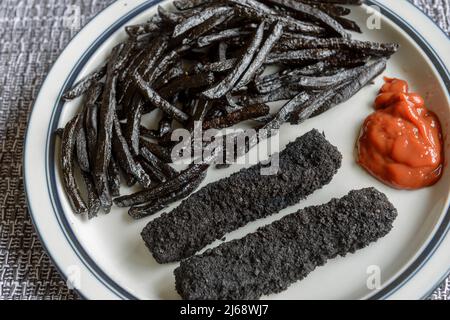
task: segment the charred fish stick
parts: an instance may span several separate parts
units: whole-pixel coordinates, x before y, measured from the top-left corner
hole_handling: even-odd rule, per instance
[[[329,183],[341,164],[341,155],[337,149],[326,140],[317,130],[313,130],[288,145],[279,155],[279,169],[277,174],[271,175],[261,175],[261,164],[240,171],[227,178],[217,181],[206,186],[182,202],[179,206],[169,213],[164,213],[158,218],[150,222],[143,230],[142,236],[148,248],[159,263],[164,263],[176,261],[189,257],[205,246],[222,237],[226,234],[252,221],[274,214],[282,209],[295,204],[323,186]]]
[[[384,194],[373,188],[352,191],[341,199],[334,199],[324,205],[308,207],[261,228],[243,238],[225,243],[200,255],[195,256],[183,261],[175,271],[176,289],[184,299],[257,299],[264,295],[281,292],[293,283],[304,278],[317,267],[338,256],[343,256],[365,247],[388,234],[397,215],[397,211]]]

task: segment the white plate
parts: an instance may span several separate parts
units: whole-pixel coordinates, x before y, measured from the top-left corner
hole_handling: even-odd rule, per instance
[[[29,207],[35,225],[45,247],[63,276],[70,279],[84,298],[95,299],[177,299],[172,272],[176,264],[158,265],[146,249],[140,237],[140,231],[151,218],[132,222],[124,209],[115,208],[109,215],[100,217],[89,222],[74,215],[62,190],[58,167],[55,163],[55,145],[51,132],[64,125],[77,109],[79,100],[63,106],[60,102],[61,93],[79,78],[101,63],[115,43],[126,37],[122,26],[142,21],[154,14],[159,1],[119,0],[95,17],[70,43],[56,62],[42,87],[32,112],[25,142],[25,184]],[[362,121],[372,111],[371,105],[383,80],[379,76],[375,85],[365,88],[349,101],[318,117],[310,120],[299,126],[284,126],[281,132],[281,146],[313,128],[324,131],[328,139],[339,148],[344,157],[342,167],[331,183],[297,206],[288,208],[273,216],[253,223],[228,235],[227,239],[239,237],[252,230],[300,207],[327,202],[333,197],[340,197],[352,189],[373,185],[385,193],[398,209],[399,215],[390,234],[366,248],[344,258],[338,258],[317,269],[304,280],[294,284],[284,292],[264,298],[275,299],[296,299],[425,298],[449,271],[450,261],[449,208],[450,172],[446,167],[443,178],[435,186],[417,191],[398,191],[385,186],[364,172],[354,161],[353,148]],[[378,5],[383,11],[381,30],[369,30],[364,26],[368,16],[367,7],[353,8],[352,16],[364,29],[364,34],[357,37],[369,40],[399,42],[402,48],[390,61],[385,75],[407,79],[414,90],[424,95],[428,106],[440,116],[445,136],[446,159],[450,158],[448,135],[450,114],[449,89],[450,44],[448,38],[424,15],[407,1],[376,0],[367,2]],[[381,288],[368,289],[367,280],[375,265],[381,272]],[[224,171],[210,170],[205,184],[238,170],[238,165]]]

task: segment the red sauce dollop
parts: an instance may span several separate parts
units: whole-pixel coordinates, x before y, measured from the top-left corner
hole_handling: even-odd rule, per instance
[[[407,81],[397,79],[385,78],[385,83],[375,101],[375,107],[376,111],[365,120],[358,142],[358,163],[374,176],[386,184],[399,189],[416,189],[432,185],[438,181],[442,174],[443,162],[443,145],[441,128],[438,117],[425,107],[423,98],[419,94],[409,92]]]

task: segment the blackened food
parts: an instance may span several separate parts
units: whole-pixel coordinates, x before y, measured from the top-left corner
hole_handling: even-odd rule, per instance
[[[189,182],[179,189],[167,195],[157,199],[144,205],[132,206],[128,212],[129,215],[135,219],[139,219],[155,214],[159,211],[165,208],[172,203],[179,200],[183,199],[197,189],[200,184],[202,183],[206,176],[206,172],[203,172],[196,178]]]
[[[232,9],[228,7],[210,7],[203,10],[201,10],[198,14],[191,17],[182,22],[176,26],[173,33],[173,37],[175,38],[179,36],[189,30],[197,26],[206,21],[215,15],[223,14],[223,13],[231,11]]]
[[[240,28],[233,28],[231,29],[227,29],[222,31],[215,34],[211,34],[200,37],[197,41],[198,46],[200,47],[204,47],[212,44],[212,43],[221,41],[227,39],[241,37],[250,34],[250,31],[244,30]]]
[[[131,151],[135,155],[139,155],[139,144],[140,128],[141,118],[143,113],[144,103],[139,97],[140,96],[135,96],[134,100],[130,109],[127,115],[127,121],[125,126],[124,135],[125,139],[129,146]]]
[[[112,141],[112,136],[115,112],[117,107],[116,92],[117,75],[113,72],[114,64],[118,54],[118,51],[113,51],[111,62],[110,60],[108,64],[107,80],[103,94],[98,116],[99,120],[97,142],[96,150],[97,149],[93,176],[95,184],[100,200],[102,208],[105,212],[109,212],[112,205],[112,198],[108,186],[107,171],[111,157]]]
[[[265,62],[266,58],[272,49],[276,42],[280,39],[282,33],[283,27],[284,26],[279,22],[275,24],[271,30],[271,34],[267,38],[256,55],[252,62],[239,81],[236,85],[236,90],[248,84],[254,77],[258,70],[262,67]]]
[[[87,212],[87,206],[81,195],[81,193],[76,181],[74,172],[75,164],[75,159],[74,159],[78,125],[81,117],[77,116],[70,121],[69,121],[65,128],[64,128],[61,145],[61,164],[63,179],[63,186],[76,214],[81,214]]]
[[[367,246],[385,236],[391,231],[397,212],[395,208],[384,194],[372,188],[352,191],[341,199],[333,199],[325,205],[307,207],[259,229],[243,238],[225,243],[200,255],[194,256],[181,262],[180,267],[175,269],[176,289],[183,299],[243,299],[259,299],[261,296],[281,292],[297,281],[303,279],[317,267],[325,264],[328,260],[354,252]]]
[[[296,64],[303,63],[306,61],[311,61],[322,60],[337,54],[337,50],[327,49],[306,49],[302,50],[298,50],[288,51],[280,53],[272,53],[267,57],[266,62],[267,64],[286,63],[291,63]]]
[[[161,197],[169,194],[179,189],[180,186],[183,186],[197,178],[207,170],[209,165],[205,163],[200,164],[194,164],[189,167],[185,170],[179,173],[176,177],[150,189],[141,191],[114,199],[115,204],[120,207],[128,207],[141,204],[152,201]]]
[[[162,110],[168,114],[175,119],[179,120],[181,122],[186,122],[188,119],[188,115],[183,112],[183,111],[172,105],[158,94],[153,88],[146,83],[142,77],[137,74],[134,75],[135,82],[138,87],[141,91],[152,104],[156,107]]]
[[[114,158],[111,158],[108,170],[108,181],[110,192],[113,197],[117,197],[120,196],[120,186],[121,180],[120,173],[120,169],[118,164]]]
[[[285,50],[314,49],[343,49],[379,56],[389,56],[398,51],[399,45],[394,43],[379,43],[352,39],[334,38],[313,39],[295,38],[284,38],[276,45]]]
[[[84,124],[85,120],[85,112],[80,112],[79,116],[77,132],[76,143],[76,152],[78,164],[83,172],[90,172],[90,163],[87,145],[87,141],[85,128]]]
[[[68,91],[62,96],[66,100],[71,100],[76,98],[82,95],[88,91],[90,87],[94,84],[99,80],[100,80],[106,75],[107,67],[106,65],[97,69],[85,77],[80,80]]]
[[[113,147],[114,155],[119,165],[124,171],[127,174],[135,177],[138,182],[144,187],[149,187],[151,183],[151,179],[142,168],[139,163],[136,162],[131,153],[124,137],[123,136],[118,119],[115,116],[114,120],[113,133],[114,134]]]
[[[263,38],[263,33],[265,25],[263,21],[259,26],[254,36],[247,49],[240,59],[236,63],[235,67],[223,80],[213,87],[203,92],[203,95],[211,99],[216,99],[224,96],[227,92],[231,91],[234,86],[241,76],[249,66]]]
[[[213,128],[216,129],[220,129],[230,127],[236,124],[244,121],[261,117],[269,114],[270,109],[267,105],[263,104],[255,104],[230,113],[224,116],[207,120],[203,122],[203,129],[205,130]]]
[[[283,15],[278,13],[274,14],[261,10],[261,6],[255,7],[242,6],[238,0],[228,0],[233,2],[238,6],[235,10],[238,16],[252,20],[261,20],[266,21],[269,23],[275,23],[279,22],[283,24],[284,28],[293,32],[299,32],[314,35],[323,35],[325,30],[321,27],[313,23],[305,22],[296,19],[290,16],[285,14]]]
[[[344,29],[341,24],[330,16],[325,12],[317,8],[315,8],[299,1],[291,0],[269,0],[271,3],[285,7],[295,12],[303,14],[308,16],[326,26],[344,38],[349,38],[350,36]]]
[[[88,216],[93,216],[99,201],[104,212],[109,212],[114,198],[120,194],[120,176],[129,187],[138,183],[141,189],[133,194],[117,198],[115,202],[121,206],[132,206],[137,217],[151,214],[186,194],[211,164],[210,160],[192,165],[184,172],[176,172],[168,164],[172,162],[171,155],[178,143],[170,139],[177,128],[187,129],[193,136],[196,123],[202,120],[201,129],[220,129],[244,123],[255,132],[242,146],[232,146],[224,145],[220,153],[226,155],[227,161],[243,155],[262,140],[273,134],[286,122],[297,124],[325,111],[354,95],[384,69],[382,59],[387,59],[399,49],[397,44],[371,42],[351,39],[351,33],[346,30],[360,31],[356,23],[346,17],[351,9],[340,5],[347,4],[360,5],[360,0],[175,0],[176,11],[161,5],[154,16],[142,23],[125,27],[127,38],[115,46],[104,64],[79,81],[62,96],[66,101],[83,95],[82,108],[78,111],[73,163],[87,177],[86,184],[93,181],[98,200],[93,202],[94,192],[90,193],[93,205],[87,204]],[[288,100],[280,111],[273,113],[265,103]],[[276,67],[279,71],[267,76],[271,67]],[[203,142],[200,146],[203,153],[209,144]],[[154,123],[148,122],[149,118],[159,121]],[[76,211],[87,211],[79,207]]]
[[[349,99],[358,92],[366,85],[376,77],[382,73],[386,68],[387,60],[386,58],[382,58],[365,66],[362,72],[350,82],[344,86],[341,86],[332,96],[320,109],[315,112],[315,114],[319,114],[324,112],[337,105]],[[295,115],[295,114],[292,114],[291,118],[295,124]]]
[[[93,179],[89,173],[83,172],[82,174],[86,186],[86,190],[88,198],[87,206],[88,210],[87,212],[88,218],[89,219],[96,217],[101,207],[99,198],[98,198]]]
[[[227,233],[255,220],[273,214],[286,207],[295,204],[318,189],[329,183],[341,164],[341,153],[333,146],[318,131],[313,130],[291,143],[279,155],[279,170],[277,175],[261,175],[261,164],[240,171],[229,177],[210,184],[200,190],[184,201],[175,209],[150,222],[142,232],[142,236],[148,248],[159,263],[164,263],[176,261],[189,257],[208,244],[223,237]]]

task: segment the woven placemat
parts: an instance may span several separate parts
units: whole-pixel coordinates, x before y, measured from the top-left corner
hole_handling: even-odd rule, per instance
[[[23,170],[22,166],[23,140],[28,118],[33,102],[44,79],[52,64],[66,45],[79,29],[97,13],[114,0],[1,0],[0,5],[0,29],[2,35],[0,41],[0,205],[0,299],[78,299],[77,295],[69,290],[44,251],[36,235],[28,214],[23,189]],[[411,0],[421,8],[448,33],[450,29],[450,19],[449,0]],[[450,298],[450,281],[448,280],[432,295],[433,300]]]

